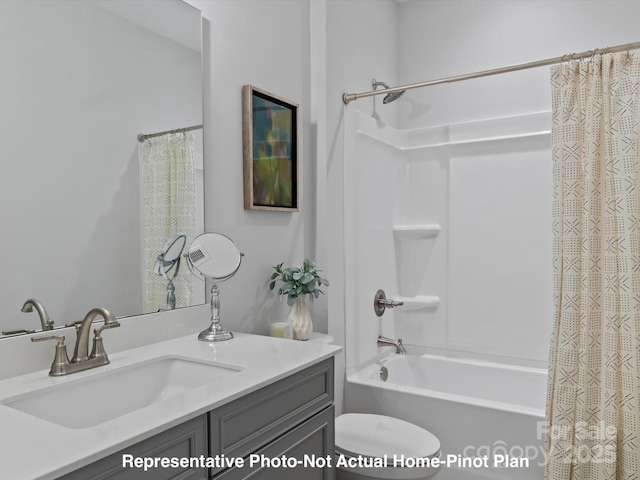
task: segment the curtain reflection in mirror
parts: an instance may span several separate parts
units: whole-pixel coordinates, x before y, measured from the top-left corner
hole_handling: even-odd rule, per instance
[[[140,146],[142,186],[143,236],[143,296],[145,313],[167,309],[167,279],[157,275],[154,269],[158,256],[169,239],[179,235],[186,235],[186,245],[191,245],[196,231],[196,188],[194,164],[194,135],[188,132],[167,135],[146,139]],[[181,270],[173,280],[176,309],[193,304],[195,281],[187,270]]]

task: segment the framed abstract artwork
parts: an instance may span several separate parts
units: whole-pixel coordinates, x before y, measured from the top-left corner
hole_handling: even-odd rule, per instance
[[[298,104],[246,84],[243,88],[243,114],[244,208],[250,210],[265,210],[294,212],[299,210],[298,159]]]

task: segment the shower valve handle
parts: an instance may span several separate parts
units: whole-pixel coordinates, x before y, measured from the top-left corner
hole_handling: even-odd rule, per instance
[[[392,308],[403,305],[403,301],[397,301],[387,298],[385,292],[380,288],[376,293],[374,297],[374,311],[378,317],[382,316],[387,308]]]

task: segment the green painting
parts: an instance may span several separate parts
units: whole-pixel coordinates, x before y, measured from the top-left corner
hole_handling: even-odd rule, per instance
[[[296,152],[295,109],[274,101],[254,91],[252,99],[252,121],[253,181],[253,204],[257,206],[292,208],[297,208],[296,175]]]

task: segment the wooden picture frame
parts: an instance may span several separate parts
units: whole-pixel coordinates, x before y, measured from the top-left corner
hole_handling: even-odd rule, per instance
[[[243,88],[243,154],[244,208],[248,210],[258,210],[295,212],[299,211],[299,165],[298,160],[299,138],[299,122],[298,107],[296,103],[246,84]]]

